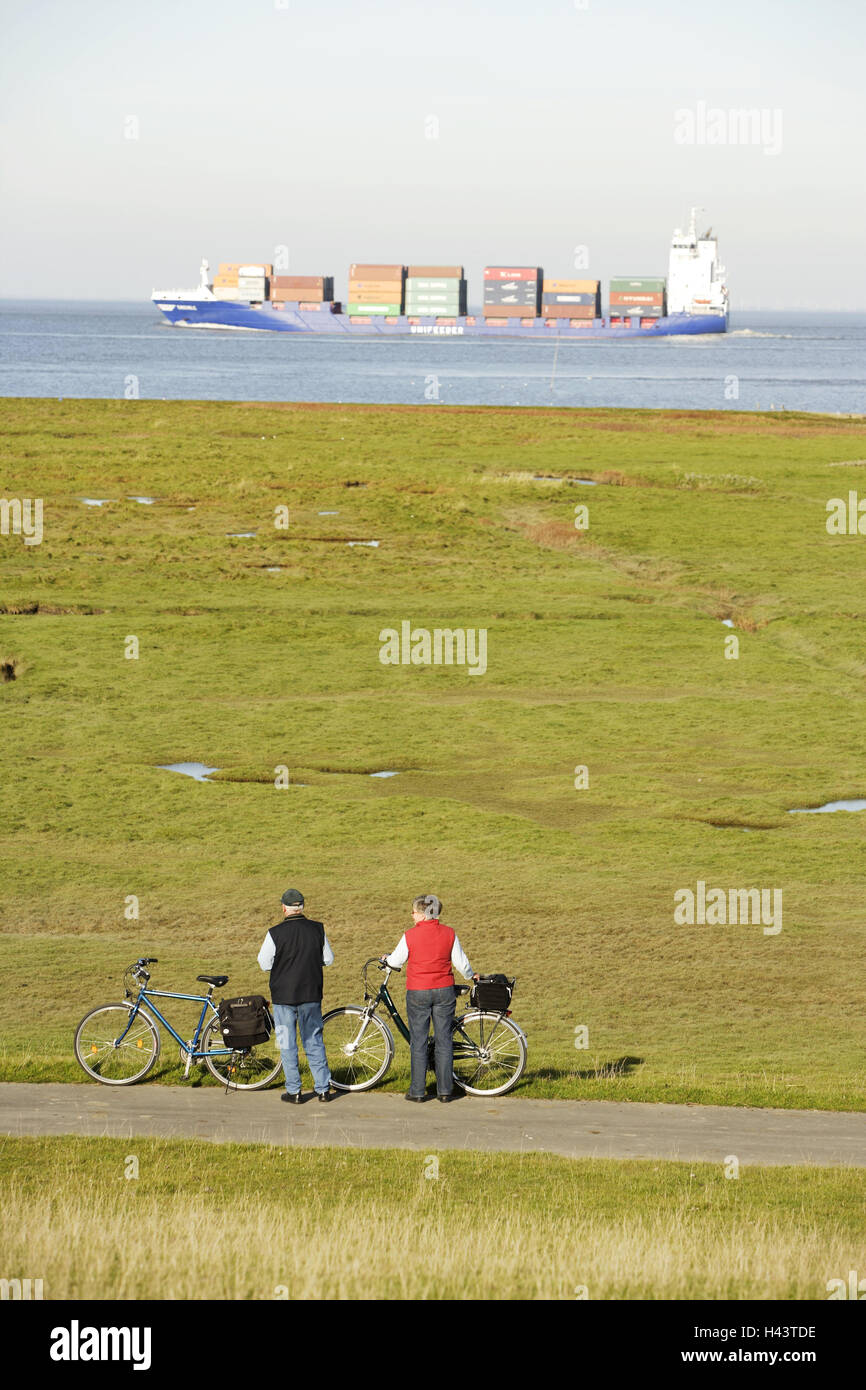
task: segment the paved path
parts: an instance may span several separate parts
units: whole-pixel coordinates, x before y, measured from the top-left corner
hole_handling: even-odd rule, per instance
[[[72,1134],[125,1137],[137,1135],[287,1145],[404,1148],[429,1152],[448,1148],[554,1153],[570,1157],[652,1158],[719,1162],[734,1154],[741,1164],[805,1164],[866,1166],[866,1113],[775,1110],[621,1102],[462,1097],[447,1107],[434,1100],[417,1106],[392,1093],[340,1094],[326,1107],[312,1097],[297,1108],[280,1102],[278,1090],[247,1094],[225,1093],[218,1089],[147,1084],[115,1089],[94,1083],[68,1084],[0,1083],[0,1133],[15,1135]]]

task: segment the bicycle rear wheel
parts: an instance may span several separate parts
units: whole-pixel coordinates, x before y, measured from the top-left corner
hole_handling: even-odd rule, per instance
[[[454,1059],[453,1066],[455,1084],[469,1094],[487,1096],[503,1094],[514,1087],[525,1069],[527,1058],[527,1045],[521,1030],[504,1015],[471,1011],[457,1016],[454,1023],[453,1040]]]
[[[130,1003],[114,1003],[96,1007],[78,1024],[74,1040],[74,1051],[76,1059],[88,1076],[104,1084],[115,1085],[131,1085],[143,1079],[153,1067],[158,1057],[160,1048],[159,1034],[153,1020],[140,1008],[133,1021],[129,1022],[134,1005]]]
[[[360,1006],[346,1006],[329,1012],[323,1019],[323,1037],[333,1088],[343,1091],[360,1091],[370,1088],[378,1082],[389,1068],[394,1054],[394,1043],[389,1028],[374,1014],[368,1016]]]
[[[221,1033],[219,1017],[213,1016],[205,1027],[199,1049],[205,1054],[203,1059],[208,1069],[223,1085],[233,1089],[257,1090],[265,1088],[275,1079],[281,1070],[282,1063],[274,1029],[268,1041],[243,1052],[233,1052],[228,1049]]]

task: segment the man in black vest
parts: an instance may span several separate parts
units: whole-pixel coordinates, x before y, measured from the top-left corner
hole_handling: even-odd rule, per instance
[[[270,989],[277,1041],[281,1054],[285,1078],[285,1090],[280,1094],[283,1101],[298,1103],[302,1101],[297,1042],[298,1028],[319,1101],[330,1101],[330,1075],[324,1046],[321,1004],[323,993],[323,967],[333,964],[334,956],[322,923],[307,918],[304,913],[304,897],[298,890],[290,889],[282,894],[283,919],[267,933],[258,957],[261,970],[270,971]]]

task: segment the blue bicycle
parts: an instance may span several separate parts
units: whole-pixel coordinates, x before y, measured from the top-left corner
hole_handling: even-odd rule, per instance
[[[162,1024],[179,1044],[187,1078],[193,1063],[203,1064],[226,1088],[255,1091],[266,1087],[279,1075],[282,1065],[274,1030],[267,1043],[243,1051],[233,1050],[223,1042],[216,1004],[212,997],[214,989],[226,986],[228,975],[198,975],[197,980],[210,986],[204,996],[147,989],[151,977],[146,967],[158,963],[157,958],[140,958],[124,972],[125,1001],[105,1004],[88,1012],[75,1032],[74,1047],[76,1059],[89,1077],[107,1085],[130,1085],[142,1080],[154,1068],[160,1052],[160,1036],[155,1020]],[[185,1041],[154,1004],[156,998],[198,1002],[203,1006],[193,1036]]]

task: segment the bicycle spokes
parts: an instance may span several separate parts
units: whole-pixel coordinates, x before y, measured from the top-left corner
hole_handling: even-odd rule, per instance
[[[498,1091],[513,1084],[522,1070],[525,1059],[525,1046],[517,1028],[502,1016],[477,1015],[459,1020],[454,1033],[454,1075],[459,1084],[468,1090],[485,1092]]]

